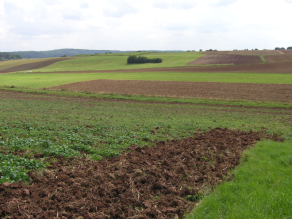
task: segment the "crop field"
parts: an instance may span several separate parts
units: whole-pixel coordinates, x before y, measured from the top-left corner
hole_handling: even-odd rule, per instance
[[[28,62],[24,64],[19,65],[20,62],[13,63],[16,65],[8,68],[6,68],[2,70],[0,70],[0,74],[2,73],[6,73],[18,71],[25,71],[29,70],[38,69],[52,64],[58,62],[70,59],[73,59],[71,58],[47,58],[49,59],[44,59],[40,61],[39,61],[36,59],[34,59],[34,62]],[[22,61],[24,60],[19,60]]]
[[[121,57],[125,60],[129,54],[84,56],[75,59],[58,62],[36,71],[52,73],[25,73],[19,72],[0,74],[0,218],[177,218],[289,218],[292,214],[292,191],[291,187],[292,175],[292,77],[289,60],[247,65],[187,67],[187,63],[198,59],[203,53],[144,54],[150,58],[165,56],[165,68],[122,64]],[[110,56],[118,62],[111,65],[107,62]],[[92,73],[80,72],[82,68],[93,69]],[[54,68],[60,68],[62,73],[56,72]],[[188,69],[185,71],[177,71],[173,69]],[[223,71],[232,68],[238,71]],[[199,68],[207,71],[196,72]],[[119,70],[123,66],[130,69]]]
[[[51,60],[51,58],[44,58],[42,59],[29,59],[17,60],[1,61],[0,64],[0,70],[2,70],[13,67],[18,66],[24,64],[32,63],[37,62],[48,60]]]
[[[200,73],[178,72],[174,73],[160,72],[148,72],[142,73],[138,72],[138,73],[86,73],[79,74],[75,73],[56,73],[52,74],[40,73],[4,74],[0,75],[0,86],[5,87],[41,88],[45,88],[78,82],[103,79],[110,80],[136,80],[159,81],[173,81],[196,82],[211,82],[234,83],[251,83],[274,84],[292,84],[292,74],[262,74],[248,73],[244,74],[240,73]]]
[[[78,92],[101,93],[129,94],[132,95],[157,96],[182,97],[188,97],[217,99],[246,100],[268,101],[292,103],[292,84],[265,84],[243,83],[225,83],[203,82],[182,82],[172,81],[174,82],[166,81],[145,81],[143,80],[139,81],[133,80],[129,81],[125,80],[95,80],[93,81],[89,81],[73,83],[50,88],[48,89],[58,90],[62,90]]]
[[[66,71],[70,71],[74,68],[74,71],[92,71],[105,70],[128,69],[132,69],[153,68],[157,67],[161,68],[164,67],[168,67],[183,66],[192,61],[198,58],[204,54],[196,52],[192,53],[187,53],[141,53],[134,54],[138,56],[140,55],[145,56],[148,58],[162,58],[164,62],[160,63],[134,64],[127,64],[127,59],[129,54],[118,54],[100,55],[80,57],[75,59],[64,62],[54,64],[44,68],[37,70],[40,72],[51,72]]]
[[[203,56],[194,61],[190,62],[189,65],[197,65],[216,64],[253,64],[262,63],[262,61],[260,57],[258,56],[252,56],[244,55],[246,56],[240,55],[207,55]]]

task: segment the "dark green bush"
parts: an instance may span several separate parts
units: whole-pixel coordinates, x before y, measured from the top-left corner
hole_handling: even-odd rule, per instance
[[[129,64],[140,63],[161,63],[162,61],[162,59],[161,58],[157,58],[149,59],[146,57],[138,56],[138,57],[134,55],[130,55],[127,60],[128,65]]]

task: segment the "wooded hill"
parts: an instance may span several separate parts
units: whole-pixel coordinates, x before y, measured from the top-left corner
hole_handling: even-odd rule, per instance
[[[57,50],[41,51],[22,51],[10,52],[8,53],[15,54],[19,54],[24,58],[28,59],[33,58],[45,58],[56,57],[60,57],[65,55],[69,57],[69,56],[87,54],[95,54],[114,53],[120,53],[137,52],[135,51],[129,51],[109,50],[96,50],[78,49],[55,49]],[[177,51],[162,51],[165,52],[179,52]],[[163,52],[161,51],[156,51],[159,52]],[[154,53],[154,50],[150,50],[153,51]],[[149,52],[150,52],[150,51],[146,51]]]
[[[0,52],[0,61],[11,60],[22,59],[22,56],[19,54],[15,54],[4,52]]]

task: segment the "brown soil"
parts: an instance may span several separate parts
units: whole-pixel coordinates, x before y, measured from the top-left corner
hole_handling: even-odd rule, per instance
[[[288,53],[292,53],[292,49],[288,49],[290,50],[282,50],[283,53],[287,54]]]
[[[253,100],[265,101],[288,102],[292,103],[292,85],[286,84],[263,84],[241,83],[227,83],[205,82],[188,82],[166,81],[150,81],[128,80],[95,80],[91,81],[80,82],[48,88],[54,90],[59,90],[64,89],[70,91],[88,92],[97,93],[107,93],[128,94],[137,95],[158,96],[181,97],[194,97],[199,98],[222,99],[230,99]]]
[[[235,65],[242,64],[254,64],[263,63],[260,57],[259,56],[255,56],[245,55],[246,56],[240,55],[205,55],[192,62],[188,63],[188,65],[195,65],[214,64],[237,64]]]
[[[55,63],[58,62],[70,59],[73,59],[69,57],[65,57],[63,58],[55,58],[43,61],[41,61],[30,63],[24,64],[1,70],[0,69],[0,74],[2,73],[6,73],[20,71],[24,71],[36,69],[42,68]]]
[[[7,183],[0,185],[0,214],[2,218],[140,218],[182,218],[184,213],[194,207],[198,197],[224,180],[233,178],[230,176],[226,177],[229,170],[238,165],[241,152],[251,146],[257,141],[263,138],[269,138],[282,141],[279,137],[258,132],[245,132],[236,130],[218,129],[220,128],[203,133],[197,132],[196,136],[181,140],[173,140],[165,142],[160,142],[151,148],[131,146],[130,151],[122,156],[96,162],[92,162],[86,159],[73,158],[66,160],[60,157],[48,167],[43,176],[34,171],[29,173],[32,180],[29,186],[18,183],[11,184]]]
[[[288,52],[287,54],[277,55],[272,55],[266,56],[264,57],[266,61],[270,63],[279,62],[286,62],[290,61],[291,63],[292,59],[292,53],[289,54]]]
[[[221,55],[225,54],[234,55],[271,55],[284,54],[286,50],[281,51],[277,50],[244,50],[242,51],[208,51],[204,52],[204,54],[213,55]]]

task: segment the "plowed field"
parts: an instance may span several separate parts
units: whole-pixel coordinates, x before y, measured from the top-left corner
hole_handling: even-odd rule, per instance
[[[235,65],[242,64],[253,64],[262,63],[262,61],[260,57],[258,56],[251,56],[245,55],[247,56],[237,55],[205,55],[192,62],[188,63],[188,65],[193,65],[212,64],[237,64]]]
[[[266,61],[271,63],[274,62],[272,63],[279,62],[288,62],[288,61],[292,62],[292,52],[291,54],[287,53],[288,54],[278,55],[274,55],[266,56],[264,57]]]
[[[223,54],[236,55],[272,55],[283,54],[287,52],[284,52],[289,50],[282,50],[284,51],[276,50],[243,50],[241,51],[208,51],[204,52],[204,54],[211,55],[219,55]]]
[[[263,138],[268,138],[282,141],[279,137],[258,132],[247,132],[223,129],[215,129],[204,133],[198,133],[193,137],[182,140],[174,140],[158,143],[152,147],[130,147],[131,152],[121,156],[97,162],[92,162],[86,159],[71,158],[66,160],[60,157],[48,167],[43,176],[33,170],[29,174],[33,181],[28,186],[18,183],[5,183],[0,186],[0,214],[2,218],[130,218],[182,218],[183,214],[194,207],[196,201],[204,191],[205,187],[212,188],[225,179],[228,171],[238,165],[240,156],[243,150],[251,146],[257,141]],[[35,158],[42,155],[35,154]]]
[[[69,84],[50,88],[50,89],[57,90],[65,89],[71,91],[102,93],[107,93],[130,94],[137,95],[160,96],[183,97],[209,98],[214,99],[231,99],[254,100],[266,101],[287,102],[292,102],[292,85],[285,84],[260,84],[238,83],[224,83],[202,82],[182,82],[160,81],[146,81],[124,80],[95,80],[93,81],[88,81]]]
[[[43,61],[36,62],[24,64],[20,65],[5,69],[1,70],[0,69],[0,74],[2,73],[6,73],[20,71],[24,71],[36,69],[42,68],[55,63],[58,62],[70,59],[72,59],[73,58],[65,57],[63,58],[55,58]]]

